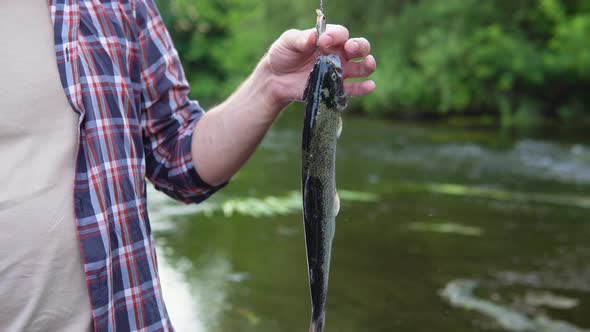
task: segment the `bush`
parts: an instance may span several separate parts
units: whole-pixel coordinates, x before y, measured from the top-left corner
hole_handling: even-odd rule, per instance
[[[371,2],[352,0],[346,6],[328,1],[326,11],[329,23],[345,24],[354,36],[362,35],[371,40],[379,67],[373,77],[378,87],[373,95],[356,100],[354,105],[366,112],[381,114],[401,112],[426,113],[472,112],[498,114],[507,122],[538,116],[560,116],[570,118],[582,113],[588,114],[590,79],[590,2],[583,0],[500,0],[490,1],[468,0],[398,0],[376,0]],[[311,27],[315,22],[314,4],[279,0],[264,2],[249,0],[202,1],[196,0],[173,0],[160,3],[160,8],[178,48],[196,97],[209,105],[227,96],[248,74],[272,42],[286,29]]]

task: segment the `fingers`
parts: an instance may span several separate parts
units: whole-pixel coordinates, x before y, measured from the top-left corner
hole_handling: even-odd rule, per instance
[[[348,29],[341,25],[336,25],[328,24],[325,33],[320,36],[319,45],[322,52],[327,53],[333,53],[341,48],[346,42],[349,38],[349,33]]]
[[[361,61],[349,62],[345,62],[343,65],[343,78],[350,78],[367,77],[371,75],[375,71],[376,67],[376,61],[372,55],[369,55]]]
[[[364,38],[350,38],[348,29],[343,26],[329,24],[325,32],[320,36],[319,45],[322,54],[338,54],[343,61],[343,78],[362,78],[370,76],[376,70],[376,62],[371,53],[371,46],[368,40]],[[316,28],[304,30],[298,30],[294,29],[286,31],[269,50],[269,59],[274,53],[275,64],[271,63],[271,67],[282,68],[281,72],[290,73],[307,67],[299,63],[303,61],[308,65],[313,63],[312,53],[316,51]],[[352,82],[344,81],[344,88],[348,96],[361,96],[371,93],[375,88],[375,83],[370,80]],[[286,66],[289,70],[283,70]]]
[[[371,80],[366,80],[368,81],[356,82],[344,82],[344,86],[345,90],[347,96],[361,96],[366,95],[370,93],[374,90],[376,86],[374,82]]]
[[[352,38],[347,40],[344,46],[344,54],[347,60],[358,58],[365,58],[370,54],[371,48],[370,44],[368,40],[364,38]]]
[[[349,39],[349,32],[344,26],[338,25],[328,25],[326,31],[320,38],[319,43],[322,53],[327,54],[339,54],[343,58],[343,78],[360,78],[369,76],[376,70],[376,62],[373,56],[370,54],[371,50],[371,46],[368,40],[364,38],[355,38]],[[374,90],[377,85],[371,80],[356,82],[344,82],[345,92],[349,96],[362,96],[368,94]],[[311,39],[312,46],[315,42],[315,33],[311,33]],[[360,61],[349,61],[352,59],[363,59]]]
[[[315,34],[313,33],[316,29],[299,30],[295,29],[291,29],[284,32],[279,40],[283,47],[284,47],[288,50],[293,51],[300,53],[306,53],[312,51],[315,47]]]
[[[321,35],[319,43],[322,53],[326,54],[341,53],[346,60],[366,57],[370,54],[371,46],[367,39],[363,38],[353,38],[349,39],[349,33],[348,29],[341,25],[335,25],[329,24],[325,33]],[[284,32],[280,39],[282,46],[289,50],[301,53],[306,53],[311,52],[315,47],[316,31],[313,27],[312,29],[302,30],[292,29]]]

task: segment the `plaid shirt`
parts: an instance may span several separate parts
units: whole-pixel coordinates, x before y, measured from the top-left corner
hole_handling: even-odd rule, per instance
[[[164,305],[158,275],[155,250],[146,209],[146,176],[153,182],[156,188],[179,200],[186,202],[201,202],[219,188],[209,186],[200,179],[193,167],[191,151],[192,130],[204,112],[197,103],[186,98],[189,90],[176,50],[152,0],[49,0],[57,62],[62,85],[72,107],[79,115],[79,136],[74,193],[76,223],[96,331],[173,331]]]

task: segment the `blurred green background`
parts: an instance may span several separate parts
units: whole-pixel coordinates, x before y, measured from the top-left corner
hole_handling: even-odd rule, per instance
[[[378,88],[373,95],[354,101],[353,109],[369,113],[410,117],[439,116],[451,113],[462,113],[493,116],[506,124],[529,124],[547,118],[574,121],[589,117],[590,89],[590,0],[497,0],[491,1],[469,0],[373,0],[349,0],[345,2],[326,1],[325,10],[329,22],[346,25],[354,36],[365,36],[372,42],[379,69],[373,76]],[[314,1],[202,0],[158,1],[160,9],[179,51],[195,96],[208,106],[224,98],[245,78],[268,47],[282,32],[290,28],[307,29],[315,24],[315,9],[320,5]]]
[[[344,129],[337,148],[337,186],[342,202],[335,235],[327,307],[326,331],[420,331],[463,332],[479,331],[590,332],[590,122],[590,1],[572,0],[453,0],[357,1],[337,2],[326,0],[325,9],[329,22],[347,25],[353,36],[364,36],[371,40],[379,68],[372,77],[378,88],[371,96],[352,99],[344,116]],[[307,331],[310,309],[301,208],[300,179],[300,152],[303,105],[294,103],[279,118],[251,160],[224,189],[199,205],[182,205],[151,189],[148,194],[151,224],[156,239],[163,293],[172,321],[178,331],[214,332],[231,331]],[[212,0],[160,0],[158,5],[176,44],[192,88],[192,96],[207,107],[221,102],[248,74],[273,41],[286,29],[313,27],[318,3],[294,1]]]

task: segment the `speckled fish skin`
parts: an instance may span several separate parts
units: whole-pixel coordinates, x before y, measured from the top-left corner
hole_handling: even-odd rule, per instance
[[[339,206],[339,201],[336,191],[335,166],[337,139],[340,133],[342,123],[341,113],[346,106],[346,99],[344,91],[341,64],[340,59],[334,55],[319,56],[309,77],[304,97],[307,103],[304,121],[302,144],[302,183],[304,224],[312,309],[310,332],[324,332],[325,312],[332,241],[335,229],[335,221]]]

